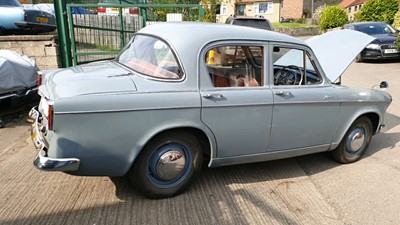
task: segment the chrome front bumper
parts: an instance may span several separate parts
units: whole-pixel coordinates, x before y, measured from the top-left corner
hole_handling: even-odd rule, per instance
[[[40,113],[35,106],[29,111],[29,116],[33,121],[31,131],[31,137],[35,147],[38,151],[38,154],[34,162],[35,167],[41,170],[48,171],[74,171],[79,170],[80,160],[75,158],[52,158],[45,156],[49,145],[43,135],[46,129],[41,123],[42,118]]]

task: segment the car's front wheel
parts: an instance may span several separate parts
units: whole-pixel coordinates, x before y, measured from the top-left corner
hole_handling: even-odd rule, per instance
[[[200,142],[194,135],[183,131],[172,131],[158,136],[151,140],[145,147],[136,160],[129,174],[135,188],[144,195],[150,198],[164,198],[174,196],[183,192],[191,183],[200,170],[202,165],[202,154]]]
[[[371,140],[373,131],[371,121],[366,117],[361,117],[356,119],[350,127],[346,133],[338,147],[331,152],[335,160],[342,163],[351,163],[359,160],[364,153],[368,147]]]

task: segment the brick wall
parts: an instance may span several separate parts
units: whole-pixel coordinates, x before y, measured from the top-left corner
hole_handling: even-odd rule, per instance
[[[298,19],[302,18],[303,13],[304,1],[305,0],[283,0],[282,9],[281,13],[282,17],[290,19]]]
[[[41,70],[49,69],[54,68],[59,68],[61,65],[58,55],[58,41],[57,36],[51,35],[17,35],[13,36],[0,36],[0,49],[5,49],[14,51],[18,53],[23,54],[35,59],[37,67]]]

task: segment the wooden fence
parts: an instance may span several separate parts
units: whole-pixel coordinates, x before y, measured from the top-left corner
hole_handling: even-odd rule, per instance
[[[139,15],[133,15],[127,14],[122,17],[122,25],[120,16],[106,15],[74,14],[73,17],[74,34],[77,57],[78,64],[83,62],[111,58],[115,57],[117,54],[78,55],[80,53],[101,52],[114,51],[118,51],[128,43],[134,33],[143,27],[143,18]]]

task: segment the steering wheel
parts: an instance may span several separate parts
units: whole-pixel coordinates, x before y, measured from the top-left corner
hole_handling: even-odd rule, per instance
[[[293,65],[289,65],[280,69],[275,73],[274,78],[274,84],[277,85],[301,85],[303,76],[302,73],[301,69],[297,66]],[[298,71],[299,71],[300,76],[300,80],[297,72]],[[293,70],[297,70],[297,71],[293,71]]]

